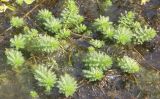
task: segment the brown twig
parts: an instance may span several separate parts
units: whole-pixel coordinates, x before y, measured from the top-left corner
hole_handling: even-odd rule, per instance
[[[139,51],[135,48],[133,48],[142,58],[144,61],[147,61]],[[159,71],[158,69],[153,66],[153,65],[146,62],[149,66],[151,66],[154,70]]]

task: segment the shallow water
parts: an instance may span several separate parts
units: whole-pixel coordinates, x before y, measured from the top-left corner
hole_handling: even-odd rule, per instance
[[[152,42],[141,47],[137,47],[137,51],[141,54],[134,52],[146,60],[138,60],[142,65],[142,70],[140,73],[133,75],[129,75],[123,74],[118,70],[114,69],[107,72],[105,78],[100,82],[93,83],[89,83],[85,80],[81,80],[81,69],[83,64],[77,59],[81,58],[76,56],[71,57],[74,59],[76,57],[77,60],[72,60],[76,69],[71,68],[65,70],[72,72],[72,74],[76,76],[79,81],[80,87],[76,93],[74,94],[73,99],[113,99],[111,98],[120,99],[160,99],[160,76],[159,72],[160,68],[160,50],[159,46],[160,42],[158,35]],[[44,2],[40,5],[33,9],[39,3],[36,3],[31,6],[24,6],[21,10],[20,8],[15,12],[8,11],[4,14],[0,14],[1,19],[0,20],[1,25],[0,26],[1,33],[0,36],[0,95],[0,99],[32,99],[29,95],[30,90],[36,89],[39,93],[40,99],[64,99],[64,96],[58,93],[58,91],[55,87],[51,93],[51,95],[47,95],[43,94],[42,88],[37,87],[36,82],[33,78],[31,71],[27,69],[23,70],[23,73],[17,74],[13,71],[11,69],[6,63],[4,53],[4,49],[9,46],[9,39],[12,35],[10,33],[19,31],[13,29],[9,29],[9,20],[10,16],[17,14],[21,16],[25,16],[28,12],[32,11],[25,18],[29,24],[29,26],[33,26],[33,27],[37,28],[35,22],[35,13],[37,13],[37,10],[43,8],[48,8],[53,12],[55,16],[58,16],[62,8],[63,1],[53,0],[49,0],[48,2]],[[154,27],[155,29],[160,30],[160,18],[159,16],[160,12],[158,7],[160,6],[160,1],[152,0],[144,6],[140,6],[136,3],[131,0],[125,4],[122,2],[115,0],[115,5],[111,7],[103,13],[106,15],[110,16],[112,21],[117,21],[120,13],[127,9],[128,10],[133,8],[139,12],[141,12],[141,15],[145,17],[144,20],[148,21],[150,25]],[[99,16],[100,12],[98,12],[98,6],[94,0],[77,0],[78,4],[80,7],[80,13],[86,17],[87,22],[91,21],[95,18]],[[85,47],[88,45],[82,41],[76,41],[76,43],[80,49]],[[59,61],[66,58],[62,56],[58,56],[60,57]],[[73,49],[73,53],[77,51],[76,49]],[[127,4],[130,4],[129,8]],[[66,63],[62,63],[62,65],[64,64]],[[81,52],[78,53],[82,54]]]

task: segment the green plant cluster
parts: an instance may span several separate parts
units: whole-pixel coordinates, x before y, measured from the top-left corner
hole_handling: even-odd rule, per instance
[[[14,47],[18,50],[24,48],[25,48],[25,44],[26,40],[25,42],[26,38],[21,34],[17,35],[15,35],[13,39],[12,37],[10,40],[11,45],[10,43],[11,47]]]
[[[54,59],[56,55],[58,56],[69,55],[69,64],[72,58],[72,51],[76,52],[80,52],[76,45],[81,41],[87,41],[89,47],[87,47],[89,51],[87,53],[82,60],[84,64],[84,69],[82,70],[84,77],[91,81],[96,81],[101,80],[104,76],[105,72],[111,68],[114,60],[108,55],[101,50],[105,50],[107,40],[115,42],[120,45],[133,44],[143,44],[144,42],[152,40],[156,35],[156,31],[152,28],[148,26],[140,24],[141,23],[135,20],[135,13],[131,12],[125,12],[125,14],[122,14],[119,20],[117,25],[110,22],[109,17],[101,16],[95,20],[92,27],[88,27],[83,24],[84,17],[79,14],[79,9],[76,4],[75,0],[66,0],[65,7],[59,17],[55,17],[52,12],[47,9],[42,9],[38,11],[37,17],[37,29],[30,28],[23,26],[27,25],[22,18],[16,17],[12,17],[10,22],[12,27],[19,28],[23,28],[21,33],[14,35],[10,40],[10,45],[11,49],[7,49],[5,52],[7,59],[8,64],[12,66],[14,70],[21,68],[24,64],[35,65],[38,67],[34,68],[34,76],[37,81],[38,85],[43,87],[47,93],[50,93],[52,89],[56,86],[59,90],[59,92],[63,94],[67,97],[72,96],[78,88],[78,85],[76,81],[73,77],[66,73],[61,76],[56,76],[56,72],[54,71],[53,66],[49,66],[47,65],[55,65],[56,61],[52,60],[53,64],[51,63],[49,64],[50,58]],[[133,59],[127,56],[123,56],[125,57],[118,59],[118,67],[124,71],[122,72],[131,73],[135,73],[140,71],[140,67],[138,63]],[[103,37],[94,38],[93,34],[88,34],[91,32],[96,33],[101,33]],[[23,53],[30,53],[26,58],[23,57]],[[44,29],[38,29],[42,27]],[[34,60],[33,64],[31,61]],[[72,46],[71,44],[76,44]],[[104,49],[101,48],[104,47]]]
[[[45,91],[48,92],[52,91],[51,90],[54,86],[57,80],[57,78],[54,72],[52,72],[52,68],[50,66],[50,68],[46,66],[40,65],[35,69],[34,76],[37,81],[38,81],[38,85],[41,86],[45,87]]]
[[[127,11],[129,12],[125,11],[125,13],[120,15],[122,16],[119,18],[119,24],[121,27],[134,28],[133,26],[135,18],[136,18],[135,15],[136,14],[131,11]]]
[[[33,52],[31,51],[35,52],[50,53],[52,53],[58,50],[59,46],[59,41],[56,39],[50,36],[46,35],[41,35],[39,34],[38,36],[33,38],[27,42],[25,43],[27,43],[26,46],[27,50]]]
[[[38,97],[38,93],[35,91],[30,91],[30,95],[32,98],[33,99],[37,99]]]
[[[59,92],[63,94],[67,97],[72,96],[75,92],[76,91],[78,86],[76,81],[73,77],[66,73],[64,75],[60,76],[60,77],[59,81],[56,75],[52,70],[52,67],[49,68],[49,67],[43,65],[39,65],[35,70],[34,75],[35,79],[38,81],[38,85],[44,87],[46,92],[48,93],[51,92],[51,91],[56,84],[57,82],[57,87],[59,88]]]
[[[140,66],[137,61],[127,56],[122,57],[124,58],[119,59],[118,64],[118,65],[124,72],[131,73],[135,73],[140,71]]]
[[[95,81],[100,80],[104,77],[104,73],[103,73],[102,69],[92,67],[86,70],[83,70],[84,76],[85,77],[89,79],[91,81]]]
[[[131,30],[129,28],[123,27],[118,27],[117,31],[116,29],[116,35],[115,33],[114,38],[118,41],[115,41],[119,44],[125,45],[129,43],[131,43],[133,35]]]
[[[89,43],[96,48],[100,48],[105,44],[104,41],[93,39],[91,39]]]
[[[12,17],[10,21],[11,26],[17,28],[23,27],[25,24],[25,20],[24,22],[23,18],[17,17]]]
[[[145,25],[144,27],[143,27],[139,25],[137,27],[135,26],[137,28],[134,29],[135,33],[134,35],[135,39],[134,39],[133,43],[138,44],[143,44],[143,42],[149,41],[153,39],[156,35],[156,31],[152,28]]]
[[[45,9],[39,10],[38,14],[37,15],[38,21],[39,19],[44,27],[44,29],[50,32],[55,35],[55,37],[59,39],[63,39],[67,38],[73,33],[84,33],[86,31],[87,27],[83,24],[82,23],[84,20],[83,16],[79,15],[79,9],[76,4],[74,0],[69,0],[65,3],[65,7],[61,14],[61,18],[57,18],[54,16],[53,16],[52,12],[48,11],[50,10]]]
[[[85,66],[85,70],[83,70],[84,76],[90,80],[90,81],[94,81],[102,79],[103,75],[103,71],[110,69],[112,65],[112,61],[111,57],[102,52],[98,52],[94,51],[89,53],[88,53],[83,60]]]
[[[21,52],[13,49],[6,49],[5,54],[7,57],[7,63],[12,66],[12,67],[14,70],[18,70],[22,68],[25,61],[25,60]]]
[[[16,0],[16,3],[20,5],[24,4],[22,3],[25,2],[27,4],[31,4],[36,0]]]
[[[58,84],[59,92],[65,94],[66,97],[71,96],[74,94],[78,87],[76,80],[71,76],[68,74],[63,74],[65,75],[61,76],[58,82]]]
[[[28,29],[30,28],[26,29],[25,27],[24,32],[26,33],[22,35],[22,34],[15,35],[13,39],[12,37],[10,41],[11,43],[11,47],[18,49],[16,50],[23,49],[24,49],[30,52],[35,52],[50,53],[55,52],[59,47],[59,41],[53,37],[52,37],[48,35],[46,35],[38,34],[38,31],[35,29]]]
[[[114,31],[113,23],[109,21],[109,17],[101,16],[99,18],[95,19],[95,22],[93,24],[97,31],[99,31],[103,34],[105,38],[109,38],[112,39],[114,35],[115,31],[114,33],[115,29]]]
[[[106,39],[108,38],[114,41],[118,44],[124,45],[129,44],[143,44],[145,42],[152,40],[156,35],[156,31],[152,28],[148,26],[140,24],[140,22],[136,21],[135,22],[136,14],[134,12],[130,11],[128,12],[123,13],[125,14],[121,14],[121,16],[118,23],[119,23],[118,26],[113,25],[113,23],[109,21],[109,18],[104,16],[101,16],[95,20],[94,24],[93,24],[97,31],[100,31],[103,35],[105,40]]]
[[[62,19],[61,17],[62,23],[63,23],[65,28],[74,28],[76,26],[81,24],[84,20],[83,16],[79,15],[79,9],[76,4],[75,0],[68,0],[65,5],[65,7],[61,14]]]
[[[99,8],[100,8],[100,10],[102,13],[107,10],[108,7],[112,6],[112,0],[97,0]]]
[[[41,9],[40,11],[39,9],[37,16],[38,20],[43,21],[41,22],[45,22],[45,20],[50,19],[54,16],[52,16],[52,11],[51,13],[48,9]]]

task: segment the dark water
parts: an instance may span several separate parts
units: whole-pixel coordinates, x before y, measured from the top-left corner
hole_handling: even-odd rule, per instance
[[[142,69],[140,73],[133,75],[129,75],[123,74],[118,70],[114,69],[107,72],[105,78],[100,82],[90,83],[85,80],[81,80],[81,75],[79,69],[81,69],[81,64],[77,58],[74,63],[77,67],[74,71],[73,69],[67,70],[72,72],[80,80],[79,84],[80,86],[77,92],[70,98],[77,99],[160,99],[160,76],[159,72],[160,68],[160,50],[159,46],[160,42],[160,38],[158,35],[152,42],[136,48],[136,51],[132,51],[133,55],[142,57],[138,60],[142,65]],[[54,16],[58,16],[62,9],[63,0],[48,0],[48,2],[45,1],[40,4],[37,2],[30,6],[17,7],[17,10],[14,12],[8,11],[4,14],[0,14],[1,19],[0,20],[0,31],[1,29],[0,38],[0,95],[0,99],[31,99],[29,92],[34,89],[38,90],[39,95],[39,99],[64,99],[64,96],[58,93],[58,91],[56,88],[52,91],[51,95],[45,95],[42,90],[37,86],[32,74],[30,70],[24,69],[22,73],[18,74],[11,70],[11,69],[6,63],[4,53],[5,48],[9,46],[9,39],[12,35],[10,33],[19,31],[9,28],[9,20],[12,15],[16,15],[23,16],[29,24],[27,25],[34,27],[38,29],[37,25],[35,22],[35,15],[38,9],[47,8],[54,12]],[[138,5],[138,1],[127,0],[113,0],[115,6],[109,7],[106,11],[102,12],[98,11],[100,10],[96,1],[97,0],[77,0],[78,4],[80,8],[80,13],[85,16],[86,21],[89,22],[96,18],[101,14],[105,15],[110,16],[111,20],[116,22],[121,12],[124,12],[124,10],[136,10],[139,14],[145,18],[143,20],[148,22],[151,26],[160,31],[160,0],[152,0],[144,6]],[[78,41],[79,47],[81,48],[86,46],[86,44]],[[60,57],[64,59],[64,57]],[[73,52],[74,55],[74,49]]]

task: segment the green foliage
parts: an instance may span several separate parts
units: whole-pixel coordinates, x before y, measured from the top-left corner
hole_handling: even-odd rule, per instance
[[[27,4],[32,4],[35,0],[25,0],[23,1]]]
[[[104,41],[91,39],[89,43],[95,47],[98,48],[100,48],[105,44]]]
[[[35,91],[30,91],[30,95],[32,98],[33,99],[37,99],[38,95],[39,94]]]
[[[15,35],[13,39],[12,37],[10,40],[11,44],[10,43],[11,47],[15,47],[17,50],[20,49],[25,48],[26,41],[24,40],[26,40],[24,36],[20,34],[19,35]]]
[[[114,28],[112,24],[113,23],[109,21],[109,17],[101,16],[100,17],[96,19],[94,23],[94,28],[95,26],[96,30],[102,32],[102,34],[103,34],[105,38],[112,38],[114,34]]]
[[[5,54],[6,55],[8,64],[12,66],[12,68],[16,70],[21,68],[25,61],[23,56],[21,52],[13,49],[6,49]]]
[[[88,50],[90,53],[95,51],[95,48],[93,46],[89,46],[91,47],[88,47]]]
[[[107,7],[112,5],[112,0],[101,0],[103,1],[102,4],[104,7]]]
[[[90,80],[91,81],[95,81],[100,80],[104,77],[103,72],[103,70],[98,68],[94,68],[92,67],[88,70],[83,70],[84,76]]]
[[[146,26],[145,25],[143,29],[139,24],[139,27],[137,28],[135,28],[134,32],[135,30],[134,38],[135,36],[134,43],[137,44],[142,44],[146,41],[150,41],[151,40],[158,34],[156,32],[153,28]]]
[[[43,23],[45,27],[45,29],[53,33],[58,33],[62,26],[60,20],[55,18],[51,18],[49,19],[45,19],[47,20]]]
[[[66,28],[62,29],[61,29],[59,33],[56,34],[56,38],[61,39],[63,39],[69,37],[71,35],[71,31],[68,29],[64,29]]]
[[[135,73],[140,71],[140,69],[139,65],[137,61],[127,56],[125,56],[121,59],[119,59],[118,65],[124,72],[131,73]]]
[[[127,12],[124,13],[126,14],[122,14],[119,21],[119,27],[125,27],[131,30],[132,30],[133,34],[132,37],[133,35],[132,42],[135,44],[142,44],[146,41],[150,41],[152,39],[156,36],[156,31],[150,27],[146,26],[142,27],[140,23],[140,22],[135,21],[135,13],[131,11]],[[127,37],[129,41],[130,41],[128,37],[130,35],[128,34],[129,35],[125,38],[127,39]],[[123,46],[125,44],[124,42]]]
[[[66,5],[64,9],[61,14],[62,18],[62,23],[63,23],[65,28],[72,28],[82,23],[84,19],[83,16],[79,15],[78,12],[79,14],[79,9],[76,4],[75,0],[67,0]]]
[[[119,20],[119,25],[123,27],[132,28],[132,27],[135,28],[133,26],[135,18],[135,13],[131,11],[127,12],[127,11],[123,14],[121,14],[121,16]]]
[[[31,41],[32,39],[38,37],[38,31],[35,29],[30,29],[27,27],[25,27],[24,30],[25,34],[22,36],[25,36],[27,42]]]
[[[74,30],[76,33],[84,33],[82,32],[86,31],[87,27],[85,25],[81,24],[79,25],[77,25]]]
[[[104,36],[104,38],[108,38],[113,39],[114,36],[116,31],[113,26],[108,27],[105,31],[102,32]]]
[[[16,3],[20,5],[24,4],[22,3],[25,2],[27,4],[31,4],[36,0],[16,0]]]
[[[47,93],[51,91],[55,84],[57,79],[55,73],[53,72],[51,66],[50,68],[46,66],[42,65],[40,65],[35,69],[34,76],[35,78],[38,82],[39,86],[41,86],[45,88],[45,90]]]
[[[110,68],[111,68],[112,62],[112,61],[111,57],[102,52],[98,52],[94,51],[95,52],[91,52],[87,54],[83,60],[83,62],[84,62],[86,67],[96,67],[101,69],[106,70]]]
[[[96,0],[99,1],[99,5],[100,11],[104,12],[106,9],[112,5],[112,0]]]
[[[104,31],[108,29],[108,27],[112,26],[112,22],[109,21],[109,17],[101,16],[95,20],[94,25],[98,31],[104,32]]]
[[[16,3],[20,5],[24,4],[23,3],[23,0],[16,0]]]
[[[41,52],[51,53],[55,51],[59,48],[59,41],[56,39],[50,36],[46,35],[38,35],[38,37],[36,37],[29,41],[27,45],[27,49],[30,51]]]
[[[77,88],[77,83],[75,79],[68,74],[64,74],[66,75],[61,76],[59,82],[58,80],[58,84],[59,92],[65,94],[66,97],[72,96],[75,92]]]
[[[37,16],[38,20],[43,21],[48,20],[46,19],[50,19],[54,16],[52,16],[52,12],[51,12],[47,9],[42,9],[38,11],[38,15]]]
[[[115,35],[114,34],[114,38],[115,38],[117,43],[120,44],[124,45],[130,43],[132,40],[133,35],[131,30],[129,28],[123,27],[118,27],[118,28]]]
[[[25,22],[24,22],[23,18],[16,17],[12,17],[10,23],[12,27],[18,28],[24,26]]]

